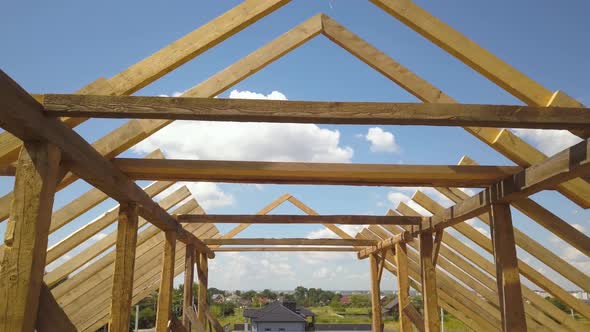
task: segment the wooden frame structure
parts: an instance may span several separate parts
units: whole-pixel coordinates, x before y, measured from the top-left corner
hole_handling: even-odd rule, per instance
[[[92,331],[106,324],[115,332],[129,329],[130,306],[159,288],[156,330],[222,328],[207,309],[208,260],[221,251],[353,251],[370,262],[374,332],[382,329],[379,285],[384,269],[398,276],[401,331],[439,329],[439,306],[475,330],[495,331],[554,330],[579,331],[584,327],[520,282],[521,275],[590,320],[590,308],[517,257],[517,246],[586,291],[590,291],[590,278],[512,225],[511,206],[585,254],[590,255],[590,238],[528,197],[541,190],[556,190],[584,209],[590,208],[590,114],[585,106],[561,91],[551,92],[409,0],[370,0],[378,6],[528,105],[463,105],[325,15],[318,14],[176,98],[134,97],[130,95],[289,2],[285,0],[248,0],[108,80],[102,77],[71,95],[30,95],[4,73],[0,72],[0,126],[7,131],[0,134],[0,175],[15,177],[14,191],[0,198],[0,222],[7,220],[5,240],[0,250],[0,331]],[[459,126],[514,162],[517,166],[481,166],[466,157],[457,165],[381,165],[197,161],[166,160],[158,150],[143,159],[115,158],[122,152],[179,118],[187,120]],[[318,35],[322,34],[425,103],[341,103],[228,100],[212,98]],[[206,215],[184,186],[157,202],[151,199],[180,180],[251,183],[431,186],[457,204],[445,209],[419,190],[412,199],[434,215],[422,216],[403,203],[385,216],[322,216],[287,193],[251,216]],[[254,223],[323,224],[342,239],[232,239]],[[504,128],[567,129],[584,141],[549,158]],[[110,197],[120,204],[49,248],[48,236]],[[71,129],[92,117],[132,119],[91,145]],[[188,286],[183,295],[183,321],[173,319],[170,312],[172,279],[184,271],[186,284],[193,284],[195,263],[200,287],[196,297]],[[95,187],[60,209],[52,211],[54,194],[80,178]],[[116,221],[118,229],[45,274],[45,268]],[[491,262],[445,231],[450,226],[494,256]],[[307,216],[271,216],[267,214],[287,200],[303,211]],[[408,302],[410,286],[422,294],[425,308],[422,314]],[[490,239],[463,221],[477,217],[491,227]],[[353,237],[335,224],[371,225]],[[214,223],[240,223],[222,236]],[[458,187],[482,187],[480,194],[470,197]],[[158,180],[144,189],[133,181],[140,179]]]

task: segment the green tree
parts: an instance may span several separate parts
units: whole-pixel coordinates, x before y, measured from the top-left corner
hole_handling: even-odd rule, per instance
[[[358,308],[363,307],[368,307],[371,305],[370,298],[368,294],[353,294],[349,296],[349,297],[351,301],[351,306],[354,307]]]

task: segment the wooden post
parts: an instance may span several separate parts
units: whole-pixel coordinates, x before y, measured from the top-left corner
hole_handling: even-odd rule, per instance
[[[420,235],[420,258],[421,268],[422,288],[424,311],[424,322],[426,332],[440,331],[440,321],[439,316],[435,268],[433,264],[433,236],[432,232],[422,232]]]
[[[168,325],[170,320],[171,314],[172,295],[174,274],[175,253],[176,239],[176,232],[170,231],[165,233],[165,238],[162,265],[162,271],[159,291],[157,311],[156,322],[156,332],[164,332],[168,331]]]
[[[510,207],[508,204],[492,204],[491,209],[491,232],[496,271],[500,308],[502,320],[502,327],[503,331],[527,331],[521,288],[512,221]]]
[[[201,325],[201,326],[206,327],[207,321],[206,311],[207,310],[207,300],[208,278],[208,262],[206,254],[198,252],[198,262],[197,267],[199,284],[198,291],[198,304],[197,319]]]
[[[185,328],[189,331],[191,331],[190,321],[189,317],[189,313],[186,312],[188,308],[192,308],[194,300],[193,290],[194,276],[195,252],[195,248],[191,245],[186,245],[185,262],[184,281],[183,304],[183,314],[182,321]]]
[[[25,142],[17,164],[14,192],[10,216],[5,233],[5,246],[0,268],[0,331],[33,331],[35,327],[44,272],[49,231],[55,190],[59,175],[60,151],[54,146],[46,143],[36,142]]]
[[[372,315],[372,331],[381,331],[382,319],[381,314],[380,291],[379,266],[379,262],[380,258],[378,257],[377,253],[372,253],[369,258],[370,262],[371,284],[371,293]]]
[[[138,221],[138,206],[134,203],[120,203],[117,231],[116,256],[113,278],[111,312],[111,320],[109,326],[109,331],[129,331],[130,318],[131,312],[131,303],[133,288],[135,257],[137,241]]]
[[[397,268],[398,292],[399,323],[399,328],[400,332],[411,332],[412,328],[410,319],[404,311],[403,309],[410,304],[409,291],[409,286],[407,252],[407,248],[404,242],[395,243],[395,260]]]

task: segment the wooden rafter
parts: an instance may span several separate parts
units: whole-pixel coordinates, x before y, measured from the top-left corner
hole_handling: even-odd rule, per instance
[[[278,246],[268,246],[262,247],[256,246],[249,246],[247,247],[227,247],[213,248],[212,250],[215,252],[357,252],[359,249],[352,247],[339,247],[317,246],[294,247]]]
[[[319,239],[297,238],[235,238],[231,239],[223,238],[218,239],[203,239],[204,243],[208,245],[299,245],[342,246],[366,246],[375,245],[375,241],[360,240],[354,239],[339,239],[325,238]]]
[[[455,290],[451,290],[448,288],[441,292],[441,304],[445,306],[445,310],[452,312],[469,326],[475,329],[480,329],[483,323],[481,320],[477,323],[469,317],[477,318],[481,313],[473,311],[469,305],[464,304],[472,301],[468,298],[458,298]],[[417,265],[413,265],[410,274],[411,281],[414,289],[421,292],[419,272]],[[292,196],[288,199],[297,206],[302,211],[310,215],[318,215],[317,212],[296,198]],[[352,238],[349,234],[341,230],[338,226],[331,224],[323,224],[329,229],[333,231],[342,238]],[[391,236],[387,236],[380,238],[376,238],[374,234],[370,235],[366,233],[362,232],[356,235],[356,239],[366,239],[383,240]],[[386,262],[385,267],[393,273],[397,273],[391,264],[395,262],[391,257],[386,255]],[[449,287],[445,283],[443,287]],[[472,307],[478,307],[475,303]],[[395,227],[393,226],[385,226],[388,227]]]
[[[529,105],[546,106],[544,105],[579,106],[583,105],[563,92],[552,92],[482,47],[464,35],[414,3],[412,0],[370,0],[376,5],[443,49],[505,90]],[[590,131],[587,129],[583,131],[574,131],[574,134],[586,139]]]
[[[554,214],[530,198],[524,198],[511,203],[512,206],[539,224],[547,229],[560,238],[588,256],[590,256],[590,238],[567,222]],[[454,188],[441,188],[434,188],[456,203],[462,200],[469,198],[467,194],[461,190]],[[467,156],[463,156],[458,164],[469,165],[476,165],[477,163]],[[564,271],[560,268],[555,270]]]
[[[444,104],[416,103],[366,102],[337,102],[295,101],[205,98],[78,95],[68,95],[46,94],[39,97],[47,115],[56,116],[105,118],[126,118],[218,121],[300,123],[335,124],[358,124],[450,126],[465,126],[558,129],[583,128],[590,125],[590,112],[585,108],[570,108],[511,105]]]
[[[323,215],[319,216],[299,215],[215,215],[185,214],[176,216],[177,220],[182,223],[236,223],[259,224],[351,224],[355,225],[378,224],[391,224],[416,225],[420,223],[423,218],[411,217],[387,216],[357,215]]]
[[[281,162],[227,161],[154,159],[117,158],[113,161],[114,165],[131,178],[138,180],[148,180],[203,181],[249,183],[306,184],[384,186],[445,186],[470,187],[487,186],[522,170],[518,167],[508,166],[467,166],[445,165],[409,165],[315,163]]]
[[[200,240],[184,230],[171,216],[151,199],[138,185],[134,183],[75,132],[66,126],[57,119],[45,117],[42,113],[42,106],[3,72],[0,72],[0,90],[2,94],[0,101],[0,118],[4,128],[23,140],[44,141],[50,142],[60,149],[71,170],[99,189],[118,201],[125,202],[136,202],[141,204],[140,215],[161,229],[177,232],[179,240],[191,243],[199,250],[207,253],[213,257],[215,255]]]
[[[146,58],[131,66],[108,80],[101,78],[78,91],[79,94],[129,95],[137,91],[200,54],[211,48],[289,2],[289,0],[248,0],[191,32]],[[16,156],[21,146],[21,142],[8,133],[0,133],[0,164],[2,164],[16,160]],[[81,123],[87,119],[76,118],[64,120],[67,125],[73,127]]]
[[[523,293],[526,298],[537,307],[552,318],[574,330],[581,328],[580,324],[573,320],[566,314],[562,311],[556,309],[556,307],[527,287],[523,285]],[[524,262],[519,261],[519,267],[524,276],[542,288],[553,294],[557,297],[579,308],[583,308],[573,302],[574,298],[555,284]],[[491,276],[495,276],[495,267],[493,263],[489,261],[474,250],[459,240],[447,233],[442,241],[455,251],[459,252],[477,266],[488,273]],[[486,250],[491,253],[492,249],[490,240],[469,225],[462,223],[454,226],[456,230]],[[400,203],[397,208],[403,215],[412,216],[416,216],[421,215],[406,204]],[[526,312],[539,321],[544,321],[544,324],[549,326],[553,320],[547,320],[544,314],[538,315],[533,307],[528,307]],[[486,281],[484,276],[471,269],[470,273],[477,277],[477,280]],[[463,269],[468,269],[470,265],[463,265]],[[498,287],[488,285],[491,290]],[[446,251],[447,256],[453,253]]]
[[[493,185],[489,188],[457,204],[434,216],[423,224],[423,228],[435,228],[440,229],[482,214],[493,203],[509,203],[529,196],[544,189],[551,188],[565,181],[590,174],[590,140],[585,140],[569,148],[538,164],[532,166]]]
[[[457,101],[436,87],[373,46],[368,43],[332,19],[324,15],[322,19],[323,33],[327,37],[404,89],[424,102],[433,103],[458,103]],[[545,155],[508,130],[496,128],[464,127],[465,130],[522,167],[527,167],[547,159]],[[579,177],[561,184],[557,188],[560,192],[577,204],[584,208],[590,208],[590,184]],[[580,104],[572,103],[564,93],[556,93],[549,103],[530,104],[534,106],[561,106],[565,107],[574,106],[580,107]],[[411,3],[404,0],[399,3]],[[388,4],[394,1],[387,0]]]
[[[405,232],[400,234],[399,234],[390,238],[383,240],[375,244],[368,248],[363,249],[358,252],[358,258],[362,259],[366,258],[375,253],[379,253],[392,248],[395,248],[396,244],[400,243],[404,243],[412,240],[413,238],[410,232]]]
[[[548,248],[527,235],[519,229],[514,227],[513,230],[516,243],[521,248],[546,265],[586,291],[590,291],[590,276],[584,273]],[[441,211],[441,207],[429,197],[419,191],[411,198],[423,206],[429,206],[428,211]],[[462,191],[453,190],[456,195],[451,195],[448,199],[459,202],[470,197]],[[490,226],[491,224],[489,213],[485,213],[478,216],[481,221]],[[515,201],[512,205],[519,210],[519,201]],[[585,237],[587,241],[590,241],[585,235],[581,234]],[[457,195],[462,198],[457,199]],[[576,232],[580,233],[577,229]]]

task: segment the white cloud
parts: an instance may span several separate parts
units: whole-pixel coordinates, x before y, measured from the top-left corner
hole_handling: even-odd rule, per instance
[[[253,92],[245,90],[244,91],[232,90],[229,96],[230,99],[258,99],[281,100],[287,100],[287,97],[282,93],[276,90],[267,95],[260,93]]]
[[[259,123],[215,122],[205,121],[176,121],[132,148],[139,153],[150,152],[157,148],[161,148],[169,158],[182,159],[243,160],[286,161],[337,162],[350,162],[353,155],[353,149],[349,147],[340,145],[340,131],[324,129],[312,124]],[[286,99],[285,95],[276,91],[266,95],[248,91],[239,91],[235,90],[230,93],[230,98]]]
[[[372,127],[374,128],[369,128],[367,134],[363,137],[371,143],[370,150],[373,152],[387,152],[394,153],[399,151],[399,147],[395,140],[395,136],[391,132],[385,131],[379,127]]]
[[[581,141],[581,138],[578,137],[565,130],[530,129],[512,129],[515,133],[531,143],[544,153],[550,156],[571,146]]]
[[[218,184],[214,183],[200,182],[194,183],[184,183],[189,189],[197,201],[205,211],[216,208],[233,205],[234,203],[234,196],[230,193],[224,192]]]
[[[571,226],[578,230],[579,231],[583,233],[585,233],[586,229],[583,225],[579,224],[572,224]]]
[[[327,238],[340,238],[339,236],[327,228],[323,228],[311,232],[305,237],[310,239]],[[363,229],[366,225],[338,225],[338,227],[348,234],[353,237]]]
[[[410,207],[415,210],[422,215],[429,216],[433,215],[430,212],[411,199],[410,195],[414,194],[416,191],[420,191],[426,194],[434,200],[440,204],[445,207],[452,206],[450,205],[455,204],[449,199],[433,188],[427,187],[400,187],[394,188],[387,194],[387,199],[393,206],[395,208],[402,202],[406,204]]]

